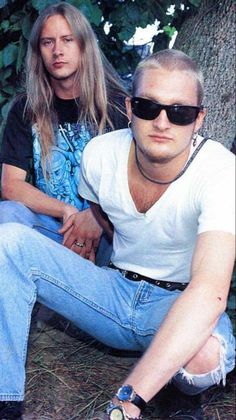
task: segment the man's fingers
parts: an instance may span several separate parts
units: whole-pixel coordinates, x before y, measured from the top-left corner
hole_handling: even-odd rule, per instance
[[[71,247],[71,251],[72,250],[82,257],[85,258],[86,256],[86,248],[83,243],[84,242],[75,241]]]
[[[87,240],[86,241],[84,245],[85,247],[85,251],[86,255],[90,254],[92,248],[93,242],[93,241],[89,239]]]
[[[59,233],[63,234],[72,226],[74,222],[74,218],[71,217],[67,219],[67,220],[58,231]]]
[[[73,226],[71,226],[66,232],[64,235],[62,244],[68,248],[72,248],[71,247],[73,244],[75,240],[71,234],[73,229]]]
[[[95,251],[92,247],[90,254],[87,256],[86,257],[87,259],[94,263],[95,263],[95,259],[96,253],[95,255]]]
[[[95,250],[93,246],[93,242],[92,240],[88,240],[84,243],[80,240],[76,240],[73,244],[71,248],[72,250],[82,257],[89,260],[93,262],[95,262]]]

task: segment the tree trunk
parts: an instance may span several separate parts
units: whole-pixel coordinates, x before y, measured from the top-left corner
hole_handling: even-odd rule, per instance
[[[235,101],[235,11],[235,0],[202,0],[202,1],[197,13],[185,20],[175,41],[174,48],[182,50],[195,60],[200,66],[203,72],[205,81],[205,95],[204,104],[208,109],[208,113],[200,134],[207,136],[222,143],[228,148],[230,148],[235,137],[236,130],[235,119],[236,108]]]

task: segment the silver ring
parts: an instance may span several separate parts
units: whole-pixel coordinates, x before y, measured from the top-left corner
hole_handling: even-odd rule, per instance
[[[84,243],[79,242],[75,241],[74,244],[79,247],[82,248],[84,247]]]

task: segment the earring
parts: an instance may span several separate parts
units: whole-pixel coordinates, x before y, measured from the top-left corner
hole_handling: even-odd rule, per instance
[[[128,128],[131,129],[131,120],[129,120],[128,124]]]
[[[193,139],[193,147],[195,147],[197,143],[197,135],[198,137],[197,131],[195,134],[194,132]]]

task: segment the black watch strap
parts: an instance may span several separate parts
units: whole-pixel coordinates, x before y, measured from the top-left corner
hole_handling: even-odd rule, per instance
[[[141,411],[145,409],[147,404],[143,398],[137,394],[136,394],[134,398],[133,398],[131,402],[132,402],[132,404],[136,405]]]
[[[143,398],[137,394],[131,385],[127,384],[128,385],[123,385],[118,391],[116,394],[116,397],[122,402],[130,402],[139,408],[141,411],[145,409],[147,404]]]

